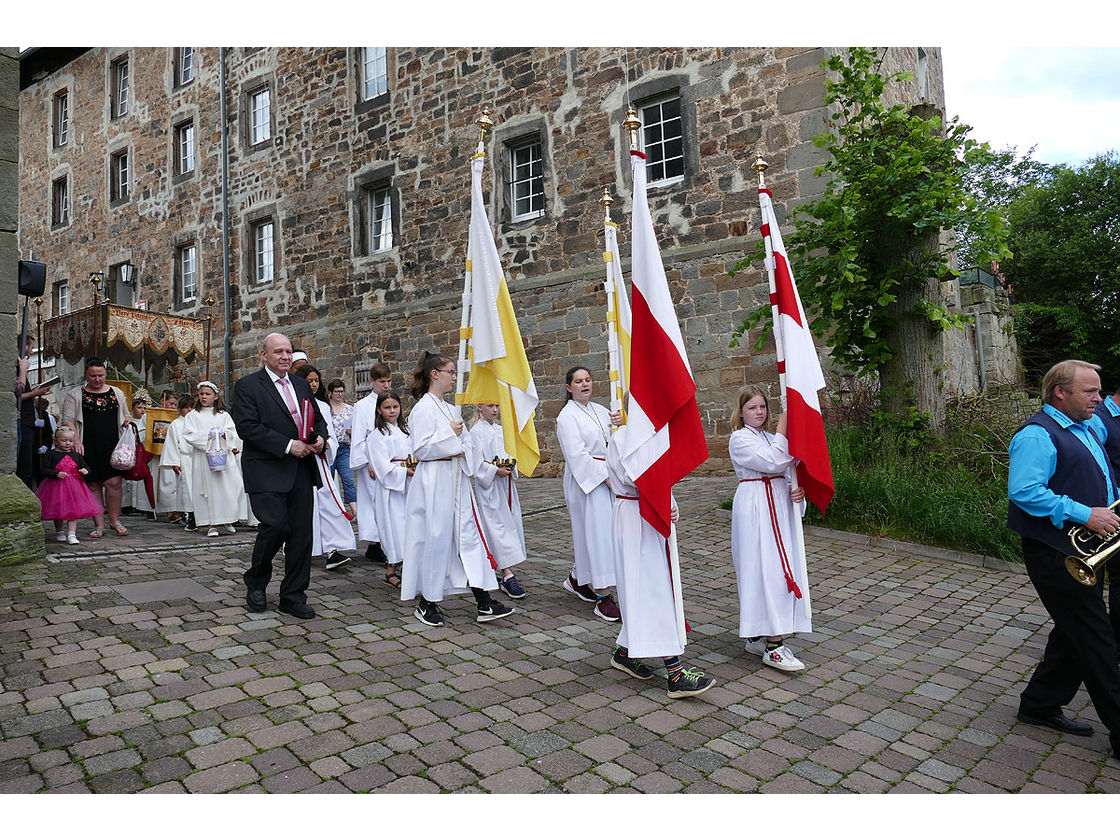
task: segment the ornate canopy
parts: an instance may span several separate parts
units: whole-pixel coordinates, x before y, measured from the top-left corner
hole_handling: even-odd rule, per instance
[[[95,353],[120,368],[130,365],[139,370],[142,362],[151,368],[177,364],[180,360],[192,362],[206,354],[206,339],[205,320],[100,302],[96,307],[90,307],[43,321],[44,354],[60,356],[70,363],[75,364]]]

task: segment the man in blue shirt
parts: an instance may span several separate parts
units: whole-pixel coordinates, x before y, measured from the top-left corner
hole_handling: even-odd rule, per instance
[[[1062,710],[1084,682],[1102,723],[1108,728],[1114,755],[1120,759],[1120,669],[1117,662],[1117,646],[1099,585],[1088,587],[1077,582],[1064,566],[1064,557],[1073,552],[1067,533],[1072,526],[1083,525],[1101,536],[1110,536],[1120,530],[1120,519],[1108,506],[1117,499],[1117,480],[1104,448],[1109,431],[1093,411],[1101,401],[1098,365],[1069,359],[1054,366],[1043,379],[1043,408],[1024,423],[1010,444],[1008,527],[1021,535],[1026,570],[1054,624],[1042,660],[1021,696],[1018,720],[1076,735],[1091,735],[1093,727],[1066,717]]]
[[[1095,415],[1103,422],[1108,434],[1105,444],[1105,450],[1116,474],[1120,476],[1120,387],[1113,395],[1105,398],[1096,408]],[[1118,648],[1120,648],[1120,564],[1108,573],[1108,595],[1109,614]]]

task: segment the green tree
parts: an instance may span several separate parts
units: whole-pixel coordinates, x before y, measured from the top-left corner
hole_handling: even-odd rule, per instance
[[[826,83],[826,104],[833,107],[828,131],[813,140],[828,151],[831,159],[816,172],[831,177],[822,198],[794,209],[795,230],[788,240],[803,301],[813,320],[814,332],[825,333],[834,358],[850,370],[878,376],[883,407],[890,416],[913,419],[916,410],[939,429],[945,416],[942,389],[944,354],[940,331],[967,322],[967,317],[951,315],[941,303],[940,281],[950,275],[951,241],[942,232],[967,228],[977,258],[1005,258],[1003,212],[985,207],[970,188],[970,174],[994,159],[988,147],[967,137],[970,128],[955,119],[945,122],[932,106],[885,105],[883,96],[888,84],[910,75],[880,73],[885,50],[853,47],[822,64],[834,75]],[[768,314],[760,309],[744,322],[744,330],[759,323]]]
[[[1001,266],[1013,288],[1018,342],[1028,376],[1038,379],[1053,362],[1066,358],[1080,358],[1102,364],[1107,386],[1120,385],[1120,177],[1120,157],[1115,150],[1095,157],[1078,167],[1057,166],[1040,183],[1026,187],[1008,208],[1011,256]]]

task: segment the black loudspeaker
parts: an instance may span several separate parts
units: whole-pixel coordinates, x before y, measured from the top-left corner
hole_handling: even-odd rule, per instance
[[[31,297],[40,297],[44,294],[46,278],[46,265],[42,262],[19,260],[18,273],[19,294]]]

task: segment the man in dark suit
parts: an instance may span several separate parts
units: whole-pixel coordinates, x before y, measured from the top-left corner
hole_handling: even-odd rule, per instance
[[[279,611],[303,619],[314,618],[315,612],[305,601],[310,577],[314,489],[320,484],[313,456],[322,452],[329,432],[305,379],[287,376],[293,360],[290,340],[280,332],[267,335],[261,355],[264,368],[237,381],[233,392],[232,413],[238,434],[243,440],[242,468],[245,487],[254,513],[260,521],[249,570],[243,575],[247,588],[246,603],[251,611],[260,612],[267,608],[265,591],[272,574],[272,560],[278,550],[284,545],[285,571],[279,594]],[[312,431],[301,440],[300,426],[310,427]]]

